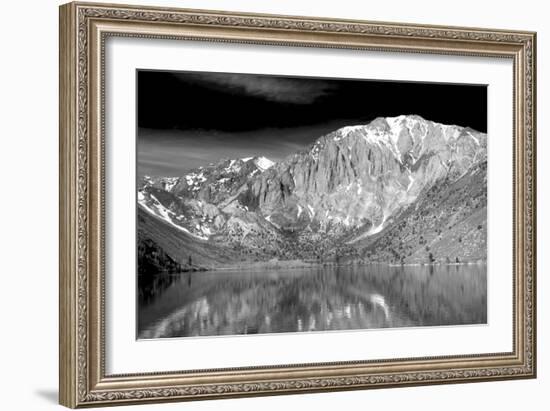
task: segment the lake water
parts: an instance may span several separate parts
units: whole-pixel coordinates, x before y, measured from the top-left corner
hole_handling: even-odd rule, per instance
[[[159,274],[151,281],[139,280],[138,338],[157,338],[291,332],[363,329],[394,327],[483,324],[487,322],[487,290],[486,265],[412,266],[357,265],[254,271],[239,270],[167,274]]]

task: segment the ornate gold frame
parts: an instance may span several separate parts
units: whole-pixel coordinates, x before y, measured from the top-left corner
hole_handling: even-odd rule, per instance
[[[480,381],[519,378],[533,378],[536,374],[536,311],[535,302],[536,223],[535,68],[536,34],[525,32],[312,18],[84,3],[70,3],[60,7],[60,403],[69,407],[95,406],[175,400],[191,400],[258,395]],[[104,290],[104,173],[103,86],[104,42],[108,36],[122,36],[250,43],[264,45],[291,45],[405,52],[501,57],[514,60],[514,267],[513,352],[480,355],[299,365],[128,375],[104,375]]]

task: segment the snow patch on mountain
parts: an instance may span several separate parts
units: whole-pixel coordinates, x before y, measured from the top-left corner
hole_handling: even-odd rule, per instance
[[[405,118],[405,116],[399,116],[397,117],[387,117],[386,120],[390,128],[390,134],[395,143],[397,141],[400,134],[404,127],[403,122]]]
[[[385,222],[386,222],[386,214],[384,214],[383,217],[382,222],[376,227],[372,229],[369,233],[369,235],[372,235],[380,232],[383,230]]]
[[[423,141],[428,133],[428,127],[426,123],[429,123],[433,125],[439,125],[439,123],[436,123],[422,119],[417,116],[405,115],[401,115],[396,117],[386,117],[385,120],[390,128],[391,135],[396,143],[402,130],[406,128],[413,141],[413,145],[418,143],[417,136],[418,133],[414,131],[415,126],[421,130],[420,140]]]
[[[145,195],[140,191],[138,194],[138,201],[141,206],[148,212],[154,216],[164,221],[174,227],[192,236],[201,240],[208,240],[208,236],[204,236],[198,235],[179,225],[173,222],[172,217],[176,218],[175,213],[163,206],[157,198],[153,195],[149,196],[152,204],[148,205]]]
[[[173,178],[166,178],[164,181],[164,189],[169,192],[173,189],[174,186],[178,183],[180,179],[176,177],[171,177]]]
[[[407,192],[409,191],[413,184],[415,180],[413,176],[412,177],[412,173],[411,172],[408,176],[409,179],[409,183],[406,190],[407,190]]]
[[[480,146],[480,142],[479,142],[478,138],[475,137],[472,133],[468,131],[467,134],[470,136],[477,146]]]
[[[186,181],[188,186],[192,187],[192,190],[195,191],[200,189],[200,185],[205,181],[206,181],[206,177],[204,176],[204,172],[200,171],[202,172],[196,173],[197,172],[190,173],[183,177],[187,180]]]
[[[264,171],[272,167],[272,166],[276,163],[271,160],[267,158],[262,156],[263,157],[258,157],[255,161],[256,166],[262,171]]]
[[[334,139],[334,141],[338,141],[344,138],[346,138],[352,133],[364,129],[364,126],[360,125],[357,125],[353,126],[347,126],[342,128],[337,131],[339,131],[339,135],[337,135]]]
[[[351,136],[359,136],[368,144],[375,145],[381,149],[388,148],[391,152],[398,162],[402,164],[402,157],[397,147],[398,131],[389,133],[381,129],[363,125],[356,125],[354,126],[347,126],[337,130],[336,135],[333,139],[335,141],[339,141],[345,138],[349,138]],[[347,147],[351,150],[351,145]]]

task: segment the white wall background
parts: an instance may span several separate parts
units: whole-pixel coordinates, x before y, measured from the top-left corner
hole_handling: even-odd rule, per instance
[[[58,0],[4,1],[0,34],[1,56],[0,73],[0,256],[2,262],[0,274],[0,408],[7,410],[45,410],[62,409],[57,404],[57,351],[58,339],[57,242],[58,156],[57,152]],[[538,34],[538,158],[538,231],[538,263],[539,317],[538,350],[539,378],[534,380],[469,384],[271,397],[175,404],[133,406],[124,409],[192,410],[319,409],[391,409],[455,410],[488,408],[503,410],[526,408],[532,410],[546,410],[550,385],[550,303],[544,296],[550,292],[548,243],[550,239],[544,228],[549,228],[550,193],[545,188],[546,178],[550,178],[550,163],[545,161],[550,145],[546,137],[550,132],[550,125],[546,113],[550,110],[548,73],[550,69],[550,27],[546,19],[550,16],[544,2],[532,0],[514,1],[480,1],[464,0],[452,2],[420,0],[389,0],[374,2],[343,0],[327,2],[300,0],[227,0],[223,2],[212,0],[127,0],[137,4],[333,17],[404,22],[535,30]]]

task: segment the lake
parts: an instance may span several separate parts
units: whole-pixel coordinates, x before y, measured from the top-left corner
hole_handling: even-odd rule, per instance
[[[364,329],[399,327],[478,324],[487,323],[487,289],[486,264],[471,265],[399,266],[375,265],[324,266],[289,269],[272,269],[260,271],[232,270],[170,274],[158,274],[149,281],[141,277],[138,282],[138,339],[201,336]]]

